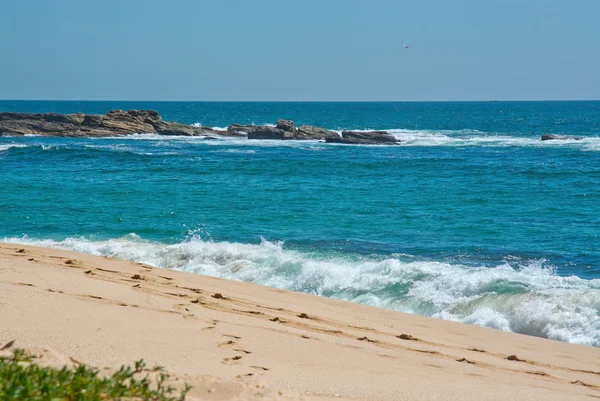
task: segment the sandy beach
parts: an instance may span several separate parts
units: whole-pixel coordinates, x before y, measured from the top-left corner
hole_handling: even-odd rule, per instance
[[[47,248],[0,244],[0,346],[15,339],[15,347],[35,349],[58,362],[75,360],[100,368],[115,368],[142,358],[150,364],[160,364],[175,376],[196,385],[189,399],[282,399],[419,400],[584,400],[600,398],[600,349],[400,313],[316,296],[157,268],[142,264]]]

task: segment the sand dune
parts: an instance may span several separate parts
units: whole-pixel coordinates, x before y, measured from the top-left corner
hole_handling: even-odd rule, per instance
[[[396,400],[581,400],[600,399],[600,349],[570,344],[433,319],[246,283],[236,282],[161,269],[141,264],[53,249],[0,244],[0,345],[14,339],[18,347],[41,347],[59,363],[73,359],[101,368],[111,368],[143,358],[150,364],[160,364],[179,379],[188,381],[196,387],[191,394],[194,399],[319,399]]]

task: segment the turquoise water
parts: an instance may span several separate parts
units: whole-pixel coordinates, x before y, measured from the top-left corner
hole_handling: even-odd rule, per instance
[[[123,138],[82,139],[29,137],[0,137],[0,240],[51,246],[145,262],[159,266],[253,282],[425,315],[577,343],[600,346],[600,102],[359,103],[17,102],[0,100],[0,111],[104,113],[112,109],[149,108],[158,110],[166,120],[223,128],[232,123],[274,124],[279,117],[334,129],[387,129],[404,142],[398,147],[347,146],[312,142],[251,141],[243,139],[161,138],[147,133]],[[581,141],[540,142],[541,133],[585,136]]]

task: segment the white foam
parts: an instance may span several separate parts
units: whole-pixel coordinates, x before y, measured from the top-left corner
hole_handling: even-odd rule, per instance
[[[583,151],[600,151],[600,137],[585,137],[579,140],[574,139],[542,141],[539,135],[526,136],[514,135],[507,133],[484,132],[470,129],[460,130],[417,130],[392,128],[384,129],[400,141],[398,146],[411,147],[532,147],[555,148],[565,147]],[[288,141],[266,140],[249,140],[245,137],[218,137],[219,141],[206,141],[206,136],[166,136],[153,133],[141,133],[115,137],[97,137],[88,139],[95,140],[141,140],[156,141],[162,143],[177,142],[200,143],[212,145],[239,146],[297,147],[304,148],[303,143],[314,143],[323,141]],[[228,127],[211,127],[219,131],[226,131]],[[372,131],[371,129],[354,130],[354,131],[365,132]],[[202,123],[198,122],[190,125],[200,127]],[[330,147],[339,146],[341,144],[326,144]],[[332,130],[340,135],[342,130]],[[273,124],[265,124],[269,126],[276,126]]]
[[[28,147],[28,145],[22,144],[3,144],[5,145],[0,145],[0,152],[3,152],[8,150],[12,148],[24,148]]]
[[[125,237],[103,241],[94,241],[84,238],[68,238],[62,241],[36,240],[28,238],[4,238],[6,242],[53,247],[141,262],[161,267],[237,280],[254,282],[275,287],[334,297],[351,301],[413,313],[587,345],[600,346],[600,280],[584,280],[577,277],[561,277],[556,275],[546,261],[540,260],[525,266],[472,267],[429,261],[414,261],[395,258],[380,259],[304,253],[285,249],[282,243],[264,241],[260,244],[248,244],[204,241],[195,237],[183,242],[170,245],[144,240],[133,233]]]

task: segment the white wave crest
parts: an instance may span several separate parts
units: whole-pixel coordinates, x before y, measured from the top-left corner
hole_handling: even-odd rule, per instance
[[[378,259],[307,253],[284,249],[283,244],[264,241],[260,244],[248,244],[204,241],[196,238],[172,245],[144,240],[132,233],[126,237],[96,242],[85,238],[68,238],[62,241],[36,240],[27,237],[2,239],[6,242],[52,247],[142,262],[160,267],[237,280],[253,282],[274,287],[333,297],[401,311],[586,345],[600,346],[600,280],[584,280],[577,277],[559,277],[543,260],[516,268],[506,265],[494,268],[472,267],[429,261],[406,261],[396,258]]]
[[[0,145],[0,152],[3,152],[13,148],[24,148],[28,147],[28,145],[22,144],[2,144],[4,145]]]

